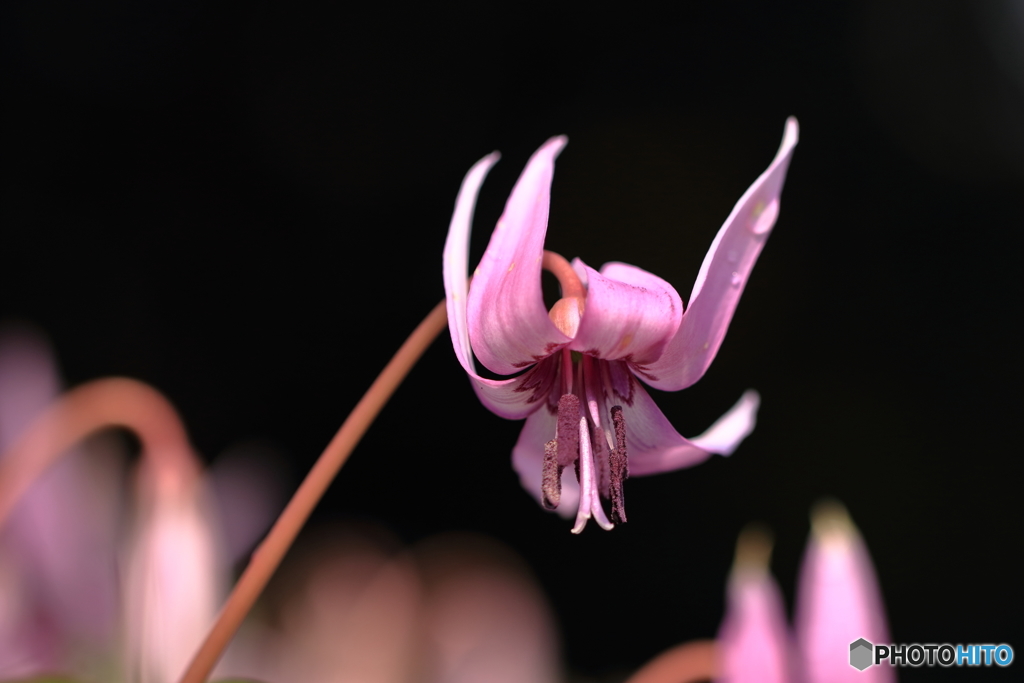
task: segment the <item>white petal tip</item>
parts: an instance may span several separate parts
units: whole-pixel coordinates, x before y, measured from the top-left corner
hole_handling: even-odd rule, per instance
[[[463,185],[466,186],[466,182],[473,178],[469,185],[474,185],[478,188],[479,184],[482,183],[483,177],[501,158],[500,152],[496,150],[478,160],[471,168],[467,174]]]
[[[552,159],[557,156],[568,143],[568,137],[564,135],[558,135],[550,138],[539,148],[535,154],[536,157],[542,154],[550,155]]]
[[[690,439],[693,444],[706,451],[724,456],[730,456],[744,439],[752,433],[756,424],[757,413],[760,403],[760,394],[754,390],[747,390],[733,407],[700,436]]]
[[[796,146],[799,141],[799,125],[797,119],[791,116],[786,120],[783,139],[776,157],[778,159],[784,156],[788,153]]]
[[[759,392],[753,389],[749,389],[745,391],[736,405],[737,408],[741,407],[746,410],[753,412],[756,417],[756,412],[759,410],[761,399]]]

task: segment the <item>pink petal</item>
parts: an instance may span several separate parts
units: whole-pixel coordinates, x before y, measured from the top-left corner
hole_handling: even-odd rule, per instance
[[[455,354],[470,378],[475,391],[486,407],[500,416],[512,419],[521,419],[536,410],[540,396],[530,390],[531,383],[546,377],[535,368],[520,376],[509,380],[493,380],[480,377],[476,371],[469,339],[469,326],[467,322],[467,277],[468,249],[473,213],[478,192],[487,173],[500,157],[497,153],[492,153],[475,164],[466,176],[459,191],[443,254],[443,276],[445,287],[449,327]]]
[[[842,507],[834,503],[820,506],[813,516],[812,536],[805,553],[797,599],[796,630],[807,682],[814,683],[849,681],[853,683],[890,683],[896,679],[889,666],[872,666],[861,672],[849,665],[849,649],[852,642],[864,638],[874,644],[886,644],[890,642],[876,578],[868,553],[862,539]]]
[[[10,557],[23,575],[20,599],[45,623],[45,636],[65,650],[77,647],[106,647],[113,634],[117,613],[116,576],[110,560],[115,556],[117,519],[120,505],[120,456],[108,441],[93,440],[55,464],[35,482],[13,512],[0,542],[0,555]],[[6,327],[0,331],[0,455],[11,445],[60,391],[60,382],[53,352],[41,334],[31,328]],[[0,661],[6,643],[0,634]],[[51,660],[49,668],[60,666]]]
[[[755,392],[747,391],[736,404],[704,433],[692,439],[686,439],[677,432],[638,381],[630,375],[630,400],[621,403],[625,420],[630,474],[636,476],[656,474],[692,466],[704,462],[712,453],[729,456],[754,427],[759,398]],[[612,385],[619,386],[623,381],[615,378],[616,372],[629,372],[616,370],[612,364]]]
[[[569,348],[605,360],[622,359],[638,363],[650,363],[659,358],[679,327],[683,312],[682,302],[676,290],[661,278],[635,267],[617,263],[605,264],[600,274],[576,259],[573,267],[584,270],[588,287],[585,310],[576,335]]]
[[[130,680],[171,681],[180,678],[214,621],[230,577],[230,567],[221,552],[223,545],[216,528],[205,482],[188,483],[175,491],[152,480],[140,478],[139,496],[143,507],[126,551],[122,586],[124,591],[127,676]]]
[[[550,355],[570,341],[549,319],[541,291],[541,268],[555,158],[567,142],[566,137],[555,137],[546,142],[531,158],[513,190],[473,279],[468,298],[469,339],[480,362],[494,373],[509,375]]]
[[[222,530],[225,555],[234,563],[247,559],[255,544],[263,537],[287,502],[282,458],[268,445],[256,442],[250,442],[233,446],[217,457],[207,471]]]
[[[723,455],[730,455],[753,430],[756,424],[757,413],[760,403],[760,395],[754,390],[746,390],[737,403],[702,434],[691,439],[693,443],[706,450]]]
[[[729,583],[726,615],[718,637],[720,669],[719,683],[786,683],[790,681],[788,661],[790,646],[783,602],[778,587],[767,570],[745,568],[734,571]]]
[[[518,377],[506,380],[491,380],[471,374],[470,378],[473,388],[481,402],[494,413],[507,419],[523,419],[543,406],[557,380],[558,363],[556,357],[545,360]]]
[[[478,161],[465,176],[458,194],[443,253],[443,277],[445,289],[447,314],[452,341],[456,355],[466,372],[475,375],[476,370],[472,359],[467,318],[468,268],[468,254],[473,215],[478,192],[487,174],[501,156],[495,152]]]
[[[679,330],[660,359],[637,369],[648,384],[659,389],[673,391],[687,387],[699,380],[713,360],[721,344],[750,273],[778,215],[780,196],[791,156],[798,139],[798,126],[795,117],[787,120],[783,141],[775,158],[767,169],[742,196],[716,236],[701,267]]]

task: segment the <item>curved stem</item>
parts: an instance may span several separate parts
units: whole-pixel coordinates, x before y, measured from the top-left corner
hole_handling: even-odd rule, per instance
[[[162,394],[142,382],[125,378],[107,378],[86,383],[63,394],[35,420],[0,461],[0,529],[24,493],[30,488],[33,482],[76,443],[93,433],[105,428],[118,426],[130,429],[140,439],[143,456],[153,468],[158,481],[180,486],[198,475],[200,466],[190,446],[182,423],[175,409]]]
[[[561,255],[546,249],[543,253],[542,268],[552,273],[558,280],[562,290],[562,297],[585,299],[587,293],[579,277],[568,261]]]
[[[711,640],[698,640],[682,644],[666,651],[654,658],[628,679],[625,683],[695,683],[713,679],[717,673],[715,642]]]
[[[406,341],[370,387],[334,436],[252,557],[228,598],[216,622],[183,676],[180,683],[204,683],[226,647],[259,596],[315,507],[352,451],[385,404],[422,354],[447,324],[446,302],[442,301],[428,315]]]

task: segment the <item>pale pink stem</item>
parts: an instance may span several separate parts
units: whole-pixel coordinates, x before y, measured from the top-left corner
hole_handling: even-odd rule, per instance
[[[645,665],[631,677],[625,683],[694,683],[711,680],[717,675],[717,661],[714,640],[698,640],[688,642],[670,649],[659,655]]]
[[[446,303],[442,300],[418,326],[379,375],[334,436],[252,557],[232,591],[207,637],[181,679],[181,683],[204,683],[230,641],[278,566],[313,510],[369,426],[419,358],[441,331],[447,327]]]
[[[91,434],[105,428],[120,426],[130,430],[140,439],[143,457],[153,469],[157,481],[180,486],[198,476],[200,466],[190,446],[179,416],[167,399],[152,387],[135,380],[124,378],[107,378],[86,383],[63,394],[36,419],[0,461],[0,529],[24,492],[29,489],[34,481],[75,444]]]
[[[552,273],[558,280],[562,290],[562,298],[586,299],[586,291],[579,277],[569,262],[562,256],[554,252],[545,250],[543,253],[542,268]]]

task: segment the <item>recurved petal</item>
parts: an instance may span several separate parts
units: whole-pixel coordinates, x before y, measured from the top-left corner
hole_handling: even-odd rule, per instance
[[[661,278],[635,267],[619,263],[608,263],[598,272],[576,259],[573,264],[576,271],[583,270],[588,287],[585,310],[576,335],[569,348],[606,360],[625,360],[641,364],[653,362],[659,358],[679,327],[683,312],[682,302],[676,290]]]
[[[794,117],[787,120],[783,141],[777,154],[768,168],[741,197],[715,238],[703,262],[678,331],[659,360],[639,369],[648,384],[658,389],[674,391],[687,387],[699,380],[713,360],[721,344],[750,273],[778,215],[781,192],[792,153],[798,139],[798,124]]]
[[[443,271],[449,327],[455,354],[470,378],[473,388],[486,407],[500,416],[512,419],[521,419],[536,409],[543,388],[537,388],[548,380],[549,370],[534,368],[518,377],[506,380],[493,380],[480,377],[476,371],[469,339],[469,329],[467,321],[467,269],[468,249],[473,213],[479,189],[489,170],[499,159],[498,153],[492,153],[475,164],[466,176],[459,191],[443,254]]]
[[[543,406],[557,378],[558,362],[554,357],[541,362],[518,377],[504,380],[493,380],[480,377],[474,373],[469,373],[471,383],[480,401],[490,410],[496,414],[507,419],[523,419],[535,411],[542,412],[537,409]]]
[[[555,158],[568,141],[562,136],[549,139],[531,158],[513,190],[473,278],[468,297],[469,340],[480,362],[495,373],[509,375],[549,355],[570,341],[550,320],[543,300],[540,277]]]
[[[725,455],[730,455],[738,446],[753,430],[756,424],[757,413],[760,403],[760,395],[754,390],[747,390],[736,404],[703,433],[690,440],[695,444],[714,453]]]
[[[843,507],[835,502],[820,504],[812,515],[812,534],[804,558],[797,598],[796,633],[806,679],[810,682],[890,683],[896,679],[890,666],[872,666],[863,671],[858,671],[849,665],[850,645],[862,637],[873,644],[890,642],[878,585],[869,555],[862,539]]]
[[[513,467],[519,476],[520,482],[529,494],[542,504],[542,472],[545,444],[555,437],[557,416],[545,408],[533,412],[526,420],[512,454]],[[572,467],[566,467],[561,480],[561,496],[557,511],[564,519],[576,515],[579,504],[580,489],[575,477]]]
[[[443,253],[443,276],[446,298],[447,317],[453,345],[457,358],[468,374],[476,375],[469,338],[469,329],[467,320],[468,264],[468,254],[473,215],[478,192],[489,170],[501,157],[495,152],[478,161],[465,176],[458,194]]]
[[[630,475],[639,476],[656,474],[692,466],[706,460],[711,454],[730,455],[753,429],[759,401],[756,392],[746,392],[733,407],[700,436],[690,439],[683,438],[673,427],[653,400],[636,379],[630,376],[632,401],[621,403],[625,420]]]

